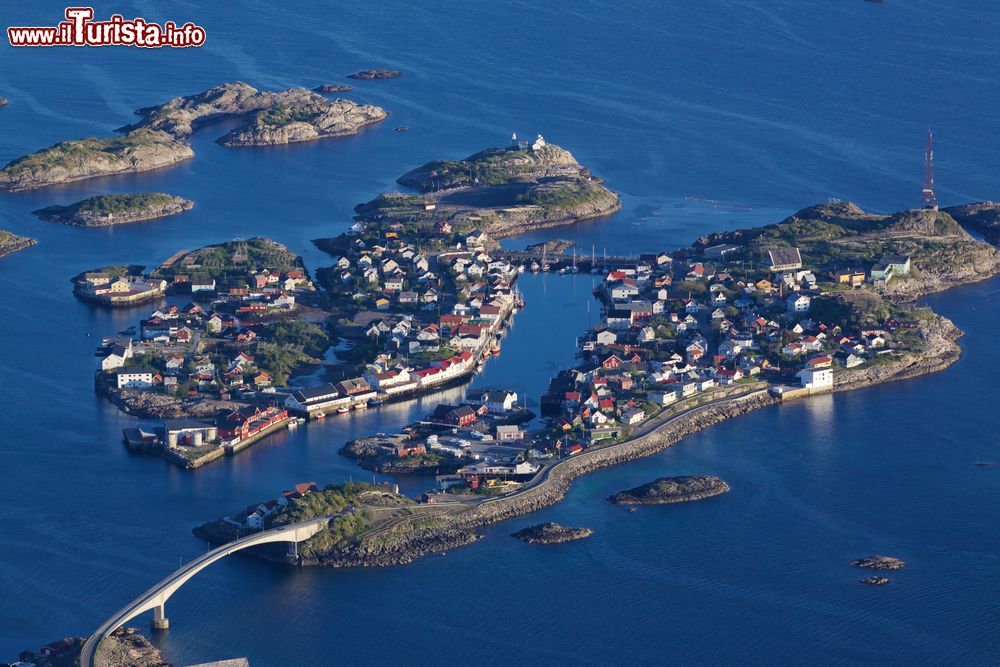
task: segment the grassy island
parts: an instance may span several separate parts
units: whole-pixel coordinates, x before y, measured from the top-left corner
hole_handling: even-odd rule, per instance
[[[26,237],[21,237],[5,230],[0,230],[0,257],[25,249],[37,243],[34,239]]]
[[[162,193],[138,193],[134,194],[110,194],[88,198],[66,206],[55,205],[34,211],[35,215],[44,220],[82,226],[107,226],[154,219],[177,214],[193,208],[193,202],[182,198]]]

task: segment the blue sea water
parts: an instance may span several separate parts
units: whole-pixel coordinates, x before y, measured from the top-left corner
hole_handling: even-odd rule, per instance
[[[92,393],[94,338],[125,328],[138,314],[97,310],[72,299],[68,279],[81,270],[112,263],[156,263],[180,249],[252,235],[270,235],[303,255],[312,270],[327,260],[310,242],[346,229],[353,205],[391,187],[397,175],[434,157],[460,157],[507,140],[512,130],[563,145],[623,196],[623,211],[607,220],[527,235],[507,244],[570,236],[584,253],[671,249],[713,230],[764,224],[828,197],[845,197],[878,212],[917,204],[925,130],[936,132],[938,195],[944,205],[998,196],[998,6],[994,2],[738,0],[603,2],[378,3],[142,2],[95,3],[96,14],[196,22],[208,30],[206,46],[181,52],[116,48],[17,50],[0,45],[0,94],[12,101],[0,111],[0,163],[63,139],[109,134],[139,108],[236,78],[265,89],[338,81],[357,69],[384,65],[405,71],[396,81],[357,82],[349,98],[383,105],[393,117],[356,137],[274,149],[227,150],[214,143],[223,127],[204,128],[193,137],[196,159],[169,170],[0,196],[0,228],[35,237],[40,244],[0,262],[0,658],[69,634],[86,634],[129,599],[206,547],[189,533],[192,526],[272,495],[296,481],[336,482],[370,475],[335,453],[347,438],[399,426],[434,402],[396,406],[281,434],[236,457],[192,473],[123,450],[118,434],[131,421]],[[992,381],[1000,372],[994,341],[1000,282],[992,280],[927,299],[966,331],[963,360],[936,376],[763,410],[698,433],[655,457],[582,478],[561,505],[484,530],[487,539],[462,549],[386,570],[292,570],[246,558],[228,558],[192,580],[166,606],[173,628],[155,640],[178,665],[245,654],[254,665],[481,664],[996,664],[1000,645],[1000,538],[997,533],[1000,468],[976,468],[975,461],[1000,461]],[[573,338],[592,321],[589,277],[526,276],[521,285],[529,304],[477,385],[510,385],[537,401],[550,375],[573,362]],[[176,218],[112,229],[77,229],[38,221],[29,211],[97,193],[160,190],[195,199],[196,209]],[[717,473],[734,487],[730,494],[700,503],[625,513],[605,496],[662,474]],[[539,549],[510,539],[508,533],[541,519],[592,527],[596,534],[584,542]],[[878,551],[907,560],[888,588],[861,587],[847,561]],[[38,1],[4,6],[3,26],[55,24],[65,5]],[[423,490],[424,482],[400,480],[408,493]]]

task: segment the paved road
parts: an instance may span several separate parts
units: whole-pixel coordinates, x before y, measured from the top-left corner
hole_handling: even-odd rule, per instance
[[[572,458],[586,457],[588,453],[603,451],[625,445],[637,439],[645,436],[678,419],[701,411],[724,402],[746,397],[764,390],[760,388],[756,388],[736,395],[718,398],[699,406],[674,414],[661,421],[652,420],[636,432],[629,440],[616,444],[584,451]],[[480,505],[485,505],[503,501],[522,494],[544,483],[556,467],[569,460],[564,458],[545,465],[532,480],[520,488],[506,495],[483,501]]]

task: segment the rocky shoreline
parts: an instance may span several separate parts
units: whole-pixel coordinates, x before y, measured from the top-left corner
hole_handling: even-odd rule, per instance
[[[918,330],[924,339],[925,348],[920,355],[908,354],[885,363],[861,368],[843,370],[835,376],[835,385],[833,391],[847,391],[889,382],[909,379],[943,370],[958,360],[961,355],[961,349],[955,342],[965,334],[949,319],[935,314],[931,319],[920,323]]]
[[[731,490],[728,484],[720,478],[712,476],[680,476],[678,477],[664,477],[643,485],[617,493],[609,498],[610,502],[623,505],[643,505],[666,504],[695,501],[723,494]]]
[[[8,232],[0,231],[0,257],[23,250],[37,244],[37,241],[33,238],[17,236]]]

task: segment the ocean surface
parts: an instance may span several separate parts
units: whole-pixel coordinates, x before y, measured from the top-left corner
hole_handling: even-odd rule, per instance
[[[312,424],[193,473],[124,450],[119,432],[133,421],[93,394],[94,345],[148,310],[108,312],[74,300],[68,279],[79,271],[112,263],[156,264],[179,250],[256,234],[273,237],[303,255],[311,270],[329,261],[310,241],[346,230],[355,204],[393,187],[396,176],[433,158],[457,158],[507,141],[512,131],[565,146],[623,197],[623,210],[612,218],[507,240],[514,246],[546,238],[573,238],[584,255],[673,249],[713,230],[765,224],[831,196],[882,212],[918,205],[925,131],[935,130],[939,197],[944,205],[1000,196],[999,5],[991,0],[942,1],[782,0],[471,2],[218,3],[145,1],[95,4],[96,14],[199,23],[208,31],[205,47],[180,51],[115,48],[16,50],[0,45],[0,94],[12,102],[0,110],[0,164],[63,139],[109,135],[139,108],[238,78],[265,90],[345,81],[345,74],[371,66],[403,69],[397,80],[357,82],[349,98],[386,107],[392,118],[356,137],[274,149],[226,149],[213,142],[226,128],[212,125],[193,136],[196,158],[174,169],[0,196],[0,228],[39,239],[38,245],[0,261],[0,661],[63,636],[87,634],[127,601],[207,547],[189,532],[197,524],[273,496],[297,481],[337,482],[371,477],[336,451],[348,438],[394,428],[427,411],[437,398]],[[1000,281],[992,280],[926,300],[967,332],[960,362],[933,376],[756,412],[687,438],[655,457],[584,477],[559,506],[489,528],[479,543],[403,567],[377,570],[296,570],[242,557],[226,558],[191,581],[166,605],[172,628],[155,641],[177,665],[246,655],[253,665],[439,665],[997,664],[1000,647],[1000,467],[976,467],[976,461],[1000,461],[994,386],[1000,367],[996,346]],[[527,307],[475,386],[509,386],[536,403],[552,373],[573,363],[573,339],[596,318],[591,277],[524,276]],[[196,209],[181,216],[114,229],[79,229],[38,221],[29,211],[102,192],[167,191],[196,201]],[[711,473],[728,480],[733,492],[705,502],[627,512],[605,500],[611,493],[666,474]],[[587,541],[551,547],[525,545],[508,534],[543,519],[595,529]],[[908,564],[887,587],[864,587],[847,561],[873,552],[902,557]],[[65,4],[8,2],[2,26],[56,24]],[[406,492],[419,493],[429,481],[399,480]]]

